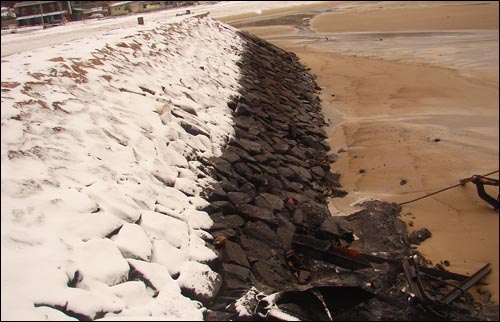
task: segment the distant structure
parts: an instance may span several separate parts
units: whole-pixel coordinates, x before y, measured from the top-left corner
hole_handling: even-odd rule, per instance
[[[133,13],[138,13],[200,4],[200,1],[2,1],[2,29],[12,28],[14,24],[18,27],[35,26],[41,26],[45,27],[63,24],[67,21],[74,21],[108,17],[113,16],[127,15]]]
[[[15,18],[15,14],[13,9],[8,7],[1,7],[1,28],[4,29],[11,29],[16,27],[17,25]]]
[[[38,25],[47,26],[63,24],[67,21],[68,14],[71,15],[71,6],[70,1],[24,1],[15,3],[14,7],[17,25],[18,27],[29,26],[34,26]]]
[[[82,20],[98,18],[103,18],[109,14],[108,8],[110,1],[71,1],[72,13],[71,20]]]
[[[164,9],[173,8],[198,4],[198,1],[123,1],[119,2],[116,2],[109,4],[109,15],[114,16],[123,15],[133,13],[145,12]]]

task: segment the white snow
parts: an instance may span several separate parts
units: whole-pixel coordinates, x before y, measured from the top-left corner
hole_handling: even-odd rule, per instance
[[[256,296],[260,294],[258,290],[254,287],[250,289],[241,297],[235,302],[235,308],[238,313],[239,317],[250,317],[252,316],[254,312],[253,312],[257,299],[256,301]]]
[[[180,268],[180,275],[177,281],[180,287],[186,288],[192,290],[201,295],[208,296],[214,291],[213,286],[214,281],[219,278],[217,273],[212,271],[209,266],[196,262],[190,261],[182,264]]]
[[[153,243],[153,256],[151,262],[160,264],[167,268],[167,269],[171,275],[179,274],[180,266],[188,259],[188,250],[185,248],[177,248],[173,246],[165,240],[154,240]]]
[[[200,176],[198,158],[217,156],[233,134],[230,111],[226,103],[238,90],[239,69],[237,65],[242,49],[242,42],[234,29],[208,18],[178,17],[165,21],[115,30],[8,56],[2,59],[1,138],[1,187],[2,319],[27,319],[31,320],[70,319],[74,317],[132,319],[201,320],[204,307],[182,295],[178,282],[170,276],[182,273],[181,285],[186,285],[186,276],[197,276],[191,282],[205,293],[215,273],[205,264],[217,256],[204,242],[212,236],[203,231],[213,224],[208,214],[200,210],[209,203],[198,195],[212,178]],[[146,280],[128,281],[130,270],[140,272]],[[25,39],[25,35],[8,35]]]
[[[139,259],[145,261],[149,261],[151,257],[152,251],[152,245],[150,240],[146,235],[144,231],[139,225],[126,223],[128,224],[123,225],[116,237],[112,237],[112,239],[118,247],[122,254],[126,258],[130,258]]]
[[[104,283],[110,286],[123,282],[127,279],[129,271],[129,266],[122,256],[117,246],[109,239],[102,238],[104,239],[93,239],[86,242],[75,250],[75,261],[79,271],[83,278],[83,282],[87,282],[88,279],[94,279]]]
[[[209,203],[198,194],[211,179],[202,175],[198,158],[217,156],[234,133],[227,100],[238,91],[239,68],[237,64],[244,46],[234,29],[209,18],[201,19],[191,16],[174,17],[189,8],[196,13],[208,11],[213,18],[310,3],[279,1],[259,2],[231,1],[211,5],[142,14],[146,25],[138,25],[135,15],[118,18],[68,23],[64,26],[1,36],[1,91],[1,320],[72,320],[76,317],[109,320],[202,320],[202,304],[182,296],[179,285],[190,285],[201,292],[210,292],[210,281],[215,275],[206,264],[217,256],[204,242],[213,238],[205,231],[213,222],[201,209]],[[143,274],[129,280],[131,271]]]

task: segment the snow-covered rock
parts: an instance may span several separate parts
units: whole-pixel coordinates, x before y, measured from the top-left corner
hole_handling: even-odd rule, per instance
[[[122,254],[124,258],[128,258],[137,259],[145,261],[149,261],[151,257],[152,249],[152,245],[149,239],[146,235],[144,231],[139,225],[133,224],[124,224],[117,235],[112,238],[115,243],[118,247]]]
[[[167,269],[171,276],[178,274],[182,264],[189,259],[188,252],[185,247],[180,249],[173,246],[168,242],[164,240],[157,240],[153,242],[153,253],[151,261],[162,265],[167,268]]]
[[[102,282],[108,285],[114,285],[123,282],[128,279],[129,266],[121,254],[117,246],[110,239],[93,239],[86,242],[75,250],[75,260],[77,264],[78,270],[83,277],[83,281],[90,279],[94,279]]]
[[[190,261],[184,263],[180,268],[180,275],[177,281],[178,285],[187,293],[193,297],[205,303],[211,300],[215,296],[216,296],[222,285],[222,278],[216,273],[211,270],[207,265],[196,262]]]
[[[181,266],[188,261],[209,262],[215,255],[200,237],[211,224],[207,214],[199,210],[207,203],[200,196],[200,190],[212,179],[199,173],[197,158],[219,156],[224,145],[234,133],[231,114],[226,102],[238,91],[239,63],[243,43],[234,29],[209,18],[175,17],[114,29],[110,23],[106,32],[93,33],[68,42],[63,41],[2,58],[1,159],[2,210],[1,223],[2,282],[2,319],[70,319],[74,316],[64,310],[65,303],[78,314],[94,320],[103,314],[109,319],[173,319],[202,320],[201,305],[182,295],[179,285],[170,276],[178,274]],[[129,281],[130,267],[148,277],[158,287],[159,293],[155,298],[143,280]],[[210,280],[212,274],[206,269],[198,281],[204,285],[203,278]],[[17,37],[25,39],[22,35],[8,35],[10,44]],[[173,256],[170,263],[162,250]],[[40,32],[57,32],[56,28]],[[132,293],[137,293],[137,300],[132,298]]]
[[[181,247],[189,238],[188,225],[183,221],[167,215],[152,211],[144,211],[141,216],[141,220],[140,224],[151,240],[166,240],[176,247]]]

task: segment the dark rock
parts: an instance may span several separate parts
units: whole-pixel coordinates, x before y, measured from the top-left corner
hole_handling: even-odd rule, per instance
[[[277,226],[277,220],[275,216],[271,210],[266,209],[251,205],[247,204],[237,205],[236,208],[239,213],[249,220],[261,220],[273,226]]]
[[[226,176],[231,177],[233,176],[233,173],[231,163],[228,162],[222,159],[213,159],[215,160],[211,160],[214,168],[221,173]]]
[[[236,181],[225,179],[219,183],[223,190],[227,192],[233,191],[237,191],[238,190],[238,186]]]
[[[304,149],[300,147],[294,147],[296,148],[291,148],[289,151],[290,155],[291,155],[301,160],[306,160],[306,154]]]
[[[316,237],[323,239],[330,239],[334,238],[336,239],[340,239],[340,233],[338,229],[337,224],[331,217],[327,217],[323,222],[319,228],[316,234]]]
[[[407,182],[407,180],[403,179],[400,181],[400,185],[405,185]]]
[[[290,271],[284,262],[281,262],[277,259],[268,259],[270,260],[260,261],[256,262],[252,267],[255,276],[261,281],[275,290],[283,290],[285,286],[294,284],[296,279]]]
[[[235,171],[239,174],[245,178],[248,178],[252,176],[253,174],[253,172],[247,164],[248,163],[243,162],[239,162],[234,165],[234,167]]]
[[[249,268],[250,264],[248,261],[247,256],[239,244],[233,242],[228,240],[225,240],[223,245],[222,254],[221,258],[224,263],[232,263]]]
[[[334,154],[330,154],[329,156],[328,154],[328,162],[331,163],[335,163],[338,159],[338,155]]]
[[[274,147],[270,144],[269,144],[267,140],[263,139],[258,139],[257,142],[261,145],[262,149],[262,152],[267,152],[275,154],[275,150]]]
[[[285,204],[289,198],[294,200],[296,205],[299,205],[304,203],[309,199],[306,197],[301,193],[297,193],[286,190],[282,190],[281,193],[281,195],[285,201]]]
[[[260,164],[268,164],[268,163],[277,159],[276,156],[271,153],[267,151],[264,151],[260,154],[254,155],[253,158]]]
[[[226,193],[220,184],[216,183],[210,187],[210,190],[208,199],[210,202],[215,201],[227,200],[227,195]]]
[[[277,229],[277,234],[283,250],[287,251],[292,249],[292,245],[293,235],[295,234],[296,230],[295,226],[288,220],[283,216],[282,215],[278,215],[279,225]]]
[[[251,116],[235,116],[234,118],[233,116],[233,120],[235,124],[235,125],[243,129],[247,130],[251,129],[249,128],[256,125],[256,123],[255,119]]]
[[[234,229],[230,228],[226,228],[217,230],[212,229],[210,229],[211,233],[216,240],[220,240],[222,238],[223,240],[227,239],[231,239],[233,240],[238,237],[238,232]]]
[[[323,223],[319,228],[317,232],[316,237],[326,239],[332,239],[332,238],[337,240],[341,239],[349,243],[354,240],[354,233],[353,229],[352,224],[347,221],[344,217],[338,216],[327,216]]]
[[[234,276],[240,280],[245,282],[249,280],[250,276],[250,271],[248,268],[238,265],[223,263],[222,265],[224,272],[224,276],[227,277],[230,275]]]
[[[278,237],[274,231],[270,227],[264,223],[259,221],[260,222],[248,222],[244,229],[244,233],[249,236],[260,240],[272,247],[279,248],[279,242]]]
[[[317,166],[312,168],[311,169],[312,172],[316,177],[323,178],[326,174],[322,167]]]
[[[235,110],[237,106],[237,103],[234,101],[229,101],[228,103],[227,101],[227,105],[231,110]]]
[[[245,204],[251,202],[253,199],[253,195],[251,194],[239,192],[229,192],[227,195],[229,200],[234,204],[236,205]]]
[[[272,176],[270,176],[267,178],[268,184],[268,186],[272,188],[277,190],[281,190],[283,189],[283,185],[282,185],[281,181]]]
[[[340,188],[340,174],[337,173],[327,172],[325,176],[324,180],[329,186]]]
[[[241,159],[252,162],[256,162],[256,161],[249,153],[244,150],[234,146],[230,146],[226,151],[230,151],[236,153]]]
[[[273,147],[276,152],[281,153],[286,153],[288,151],[289,147],[289,145],[287,144],[276,144],[278,145],[274,145],[274,147]]]
[[[324,146],[316,139],[312,136],[304,136],[302,139],[302,141],[305,145],[317,150],[321,151],[324,150]]]
[[[273,167],[269,167],[261,164],[259,166],[262,170],[268,174],[273,175],[278,175],[278,171]]]
[[[290,181],[284,178],[281,179],[281,180],[284,187],[288,188],[287,189],[292,191],[298,194],[302,194],[304,191],[304,185],[300,183],[292,181]]]
[[[251,135],[258,136],[261,132],[261,131],[258,127],[254,126],[252,127],[250,127],[248,131]]]
[[[283,131],[288,132],[289,130],[289,125],[285,123],[278,121],[272,121],[271,124],[274,127]]]
[[[291,168],[283,166],[282,166],[277,169],[277,170],[280,176],[281,176],[287,179],[292,179],[295,177],[295,173]]]
[[[208,210],[210,213],[217,212],[221,211],[225,213],[234,213],[235,209],[233,204],[231,202],[227,201],[214,201],[209,205]]]
[[[303,167],[307,167],[308,166],[307,162],[304,161],[298,158],[288,154],[287,153],[285,161],[291,163],[289,164],[298,165]]]
[[[239,116],[242,115],[251,115],[251,114],[248,109],[248,108],[243,105],[240,104],[239,103],[234,111],[235,115]]]
[[[213,227],[212,225],[211,230],[214,230],[228,228],[235,228],[242,227],[245,223],[244,219],[237,215],[225,215],[222,213],[215,213],[217,214],[212,214],[211,217],[214,222]]]
[[[234,163],[240,160],[240,156],[238,154],[233,151],[225,150],[221,157],[221,158],[231,163]]]
[[[367,171],[363,169],[360,169],[359,172],[361,174],[365,173]]]
[[[304,220],[309,227],[317,227],[321,226],[329,214],[328,208],[325,206],[308,202],[302,204],[299,206],[302,211],[303,216]]]
[[[289,165],[289,168],[293,170],[295,173],[297,177],[297,179],[303,182],[306,181],[311,181],[312,179],[311,173],[303,167],[294,165]]]
[[[248,258],[250,262],[254,262],[258,260],[263,260],[271,258],[277,255],[277,251],[269,245],[258,239],[243,234],[240,238],[241,245],[245,250],[247,252]]]
[[[251,154],[257,154],[261,152],[262,150],[262,148],[260,144],[246,139],[241,139],[234,142],[236,144],[241,148]]]
[[[289,137],[293,139],[297,138],[297,126],[293,124],[290,124],[289,127]]]
[[[254,175],[257,174],[261,175],[262,173],[263,175],[262,169],[257,165],[250,163],[248,163],[248,167],[252,170]]]
[[[255,201],[255,205],[256,205],[263,208],[267,208],[272,210],[276,210],[281,211],[284,207],[283,199],[280,197],[272,194],[266,193],[261,193],[260,195],[256,197]]]
[[[431,237],[432,237],[432,233],[426,228],[422,228],[422,229],[412,232],[408,237],[408,239],[411,244],[415,244],[418,245],[425,240]]]
[[[252,196],[252,199],[255,195],[255,186],[251,183],[248,182],[244,184],[238,189],[239,192],[246,193]]]
[[[235,135],[236,139],[247,139],[251,141],[255,141],[258,140],[258,137],[249,133],[247,130],[239,129],[241,128],[236,127],[235,130]]]

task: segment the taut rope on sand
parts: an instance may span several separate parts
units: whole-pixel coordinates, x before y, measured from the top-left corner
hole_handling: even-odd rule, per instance
[[[459,184],[453,185],[434,192],[409,201],[398,203],[399,207],[400,206],[414,202],[431,196],[459,186],[465,185],[464,184],[469,181],[461,181]],[[490,173],[479,176],[477,177],[485,177],[499,172],[499,170],[497,170]]]

